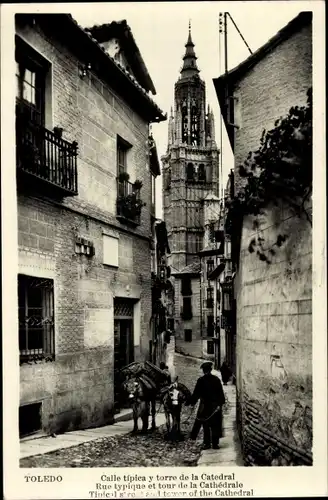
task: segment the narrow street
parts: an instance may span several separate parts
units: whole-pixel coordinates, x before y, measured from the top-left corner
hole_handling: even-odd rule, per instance
[[[230,466],[243,465],[240,456],[235,428],[235,387],[231,385],[225,387],[228,402],[225,412],[224,420],[225,436],[220,440],[220,450],[202,450],[202,431],[194,442],[188,438],[195,416],[196,409],[183,408],[181,430],[185,437],[183,441],[176,443],[165,441],[165,432],[164,415],[159,413],[157,417],[158,429],[154,432],[149,432],[145,435],[139,434],[135,435],[131,433],[132,421],[120,422],[111,426],[83,431],[77,431],[53,438],[42,438],[21,443],[21,455],[20,466],[25,468],[34,467],[131,467],[137,464],[141,467],[202,466],[225,465]],[[54,446],[56,440],[62,440],[62,447],[47,453],[47,442]],[[95,439],[96,432],[103,432],[103,436]],[[74,440],[86,440],[75,446]],[[39,453],[35,454],[38,447]]]

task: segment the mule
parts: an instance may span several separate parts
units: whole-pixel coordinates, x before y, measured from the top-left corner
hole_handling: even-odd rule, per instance
[[[129,401],[132,407],[134,426],[132,432],[134,433],[138,432],[138,419],[140,418],[142,422],[142,427],[141,432],[145,433],[148,431],[150,411],[152,418],[152,424],[151,426],[152,430],[156,430],[156,422],[155,418],[156,412],[156,402],[157,390],[147,388],[140,378],[134,377],[126,381],[123,385],[124,389],[128,395]]]
[[[182,440],[183,436],[181,432],[181,418],[182,406],[190,396],[190,392],[184,385],[180,384],[176,381],[172,384],[162,390],[162,399],[166,422],[166,427],[167,433],[166,437],[175,440]],[[172,419],[172,425],[170,424]]]

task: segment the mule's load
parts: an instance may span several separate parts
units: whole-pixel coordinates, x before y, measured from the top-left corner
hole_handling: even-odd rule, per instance
[[[149,390],[156,390],[167,383],[167,375],[161,370],[158,367],[147,361],[145,362],[134,362],[128,365],[121,370],[122,375],[127,379],[133,378],[137,378],[144,383],[145,387]]]

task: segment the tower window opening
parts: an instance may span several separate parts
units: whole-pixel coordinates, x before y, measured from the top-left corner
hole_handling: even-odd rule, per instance
[[[188,163],[187,168],[187,181],[194,181],[194,173],[195,175],[194,165],[192,163]]]
[[[193,146],[197,146],[199,143],[199,119],[196,107],[193,106],[192,110],[191,129],[191,142]]]
[[[187,114],[184,114],[182,128],[183,126],[182,135],[182,139],[183,143],[187,143],[188,139],[188,118]]]
[[[200,164],[198,170],[198,181],[201,182],[206,182],[206,175],[205,168],[204,164]]]

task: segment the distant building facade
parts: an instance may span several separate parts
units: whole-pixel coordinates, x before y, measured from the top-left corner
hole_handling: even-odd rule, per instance
[[[309,217],[299,217],[284,203],[266,207],[265,214],[258,217],[258,226],[253,226],[251,216],[244,217],[240,231],[232,226],[229,231],[232,239],[232,257],[236,272],[233,282],[231,298],[235,301],[237,322],[236,326],[237,340],[236,368],[239,424],[245,460],[248,465],[311,465],[312,461],[312,232],[308,219],[311,215],[312,201],[305,206]],[[306,105],[307,93],[312,86],[312,12],[302,12],[263,46],[237,67],[214,81],[221,109],[235,157],[234,184],[235,195],[242,189],[244,180],[240,175],[238,167],[244,163],[249,152],[259,149],[262,132],[274,128],[276,120],[287,115],[291,107]],[[261,261],[256,252],[251,253],[248,248],[251,239],[261,237],[268,245],[276,241],[279,234],[288,234],[287,241],[272,255],[271,264]]]
[[[16,73],[17,85],[16,108],[17,204],[18,220],[18,291],[20,390],[19,422],[21,436],[39,432],[63,432],[73,429],[90,427],[112,422],[114,412],[120,409],[118,370],[133,360],[149,358],[151,335],[149,327],[151,312],[151,222],[155,215],[153,186],[155,177],[159,174],[159,164],[149,139],[149,124],[166,118],[148,94],[156,92],[127,23],[114,23],[86,31],[77,24],[70,15],[18,14],[16,18]],[[107,44],[116,46],[114,56]]]
[[[153,225],[154,237],[154,245],[152,253],[152,267],[151,271],[152,283],[152,316],[151,320],[152,338],[152,345],[150,361],[158,365],[162,362],[166,363],[167,357],[167,344],[171,342],[171,337],[174,327],[174,284],[171,277],[171,269],[168,263],[170,252],[168,241],[166,226],[164,221],[156,219]]]
[[[190,29],[180,76],[175,85],[175,100],[168,126],[168,145],[166,154],[162,157],[163,173],[163,202],[164,218],[167,228],[171,255],[169,261],[175,281],[175,317],[176,349],[183,353],[199,357],[206,355],[213,356],[211,341],[208,345],[208,332],[212,332],[212,325],[208,330],[203,322],[208,320],[203,315],[204,285],[201,271],[200,252],[205,246],[206,225],[210,224],[210,219],[206,220],[206,206],[214,204],[208,200],[213,197],[218,201],[219,189],[219,152],[215,142],[214,117],[209,107],[206,113],[205,83],[200,79]],[[211,218],[215,220],[218,214],[214,208]]]

